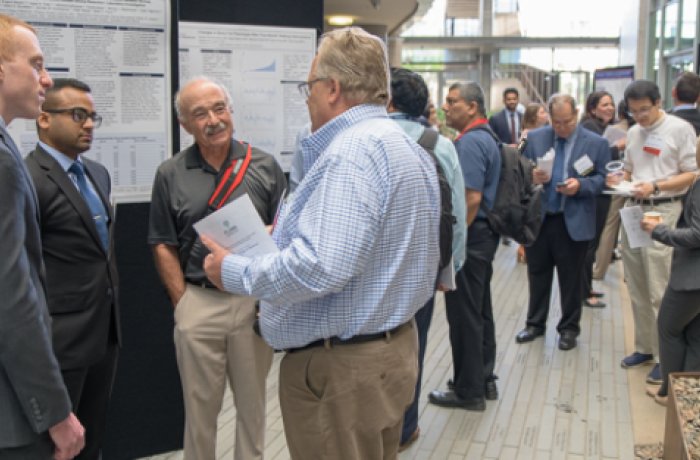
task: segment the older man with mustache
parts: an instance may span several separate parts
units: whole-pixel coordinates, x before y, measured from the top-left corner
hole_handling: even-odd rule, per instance
[[[175,310],[175,325],[174,337],[186,411],[184,459],[214,460],[218,417],[228,376],[237,410],[236,421],[235,460],[263,458],[265,423],[265,382],[272,360],[272,350],[253,329],[256,313],[256,298],[222,292],[208,281],[202,267],[204,258],[209,252],[201,243],[192,225],[210,212],[247,193],[264,222],[271,225],[286,185],[285,174],[272,156],[233,138],[231,99],[225,87],[207,78],[198,77],[185,84],[176,96],[175,104],[179,122],[195,138],[195,143],[159,166],[153,187],[150,213],[149,242],[153,249],[156,266]]]

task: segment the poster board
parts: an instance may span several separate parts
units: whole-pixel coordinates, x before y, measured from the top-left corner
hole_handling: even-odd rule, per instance
[[[289,171],[294,151],[296,135],[309,121],[305,99],[300,95],[297,87],[298,83],[306,81],[316,48],[316,29],[191,22],[179,22],[179,76],[181,85],[193,77],[203,75],[222,83],[231,93],[235,132],[234,137],[247,142],[275,157],[285,172]],[[192,144],[193,138],[180,127],[180,150]]]
[[[594,77],[593,87],[595,91],[603,90],[608,92],[612,95],[616,106],[620,101],[624,99],[624,90],[634,79],[634,66],[623,66],[625,67],[608,68],[595,70]]]
[[[112,180],[112,201],[117,202],[139,202],[150,201],[151,188],[155,172],[159,164],[170,156],[171,149],[170,54],[170,13],[169,2],[161,0],[141,0],[116,4],[110,0],[92,0],[88,1],[60,0],[29,2],[0,0],[0,11],[22,19],[35,27],[45,58],[45,66],[52,77],[74,77],[90,85],[97,111],[103,118],[102,126],[95,130],[92,146],[84,155],[101,163],[109,170]],[[24,155],[34,149],[38,138],[33,120],[16,120],[10,126],[10,132]]]

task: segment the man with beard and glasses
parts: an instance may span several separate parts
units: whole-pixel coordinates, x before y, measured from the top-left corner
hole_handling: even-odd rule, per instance
[[[237,411],[234,459],[263,459],[265,422],[265,382],[272,360],[272,350],[253,329],[256,316],[256,298],[221,291],[208,281],[201,265],[208,251],[201,243],[192,225],[211,212],[247,193],[265,225],[271,224],[286,186],[285,174],[272,156],[233,138],[231,99],[225,87],[205,77],[198,77],[185,84],[176,95],[175,106],[180,124],[194,137],[195,143],[162,164],[158,169],[153,187],[148,242],[152,246],[157,269],[175,310],[174,338],[186,412],[184,458],[202,460],[215,459],[217,422],[228,377]]]

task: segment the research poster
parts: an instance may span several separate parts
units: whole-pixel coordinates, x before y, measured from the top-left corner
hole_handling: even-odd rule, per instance
[[[615,102],[617,104],[624,99],[624,90],[634,79],[634,67],[630,66],[595,70],[594,75],[594,90],[599,91],[603,90],[608,92],[612,95]]]
[[[169,2],[161,0],[133,0],[125,1],[103,0],[0,0],[0,11],[25,20],[35,28],[45,57],[45,65],[52,77],[73,77],[85,81],[91,88],[97,111],[103,118],[102,126],[95,130],[92,147],[85,155],[102,163],[110,172],[113,184],[112,199],[116,202],[136,202],[149,201],[153,179],[158,165],[170,156],[172,150],[170,112],[169,7]],[[15,120],[9,128],[24,155],[34,149],[37,139],[34,121]]]
[[[289,171],[297,134],[309,121],[305,98],[300,95],[297,87],[299,83],[307,80],[310,67],[316,48],[316,30],[312,29],[188,22],[179,22],[179,75],[181,84],[195,76],[204,75],[223,83],[231,93],[235,132],[234,137],[247,142],[275,156],[284,171]],[[181,149],[191,145],[193,138],[181,128],[180,139]]]

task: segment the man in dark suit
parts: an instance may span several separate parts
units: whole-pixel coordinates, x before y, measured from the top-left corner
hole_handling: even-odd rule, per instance
[[[120,335],[119,313],[117,303],[117,275],[112,234],[113,218],[109,201],[110,180],[106,167],[81,155],[91,147],[93,132],[101,123],[101,118],[96,112],[89,86],[77,79],[55,79],[53,88],[47,90],[42,112],[37,119],[39,141],[36,149],[27,156],[26,163],[35,185],[38,196],[44,259],[47,278],[48,306],[52,319],[53,345],[74,410],[86,428],[86,446],[77,459],[99,459],[106,420],[107,408],[116,369]]]
[[[548,103],[553,125],[528,132],[528,142],[522,154],[535,162],[552,148],[555,152],[551,175],[542,169],[536,168],[533,172],[533,183],[544,185],[543,222],[538,238],[526,251],[530,297],[526,328],[517,334],[516,343],[528,342],[544,334],[549,308],[553,269],[557,270],[560,292],[562,316],[557,327],[560,336],[559,345],[560,350],[569,350],[576,347],[582,304],[582,294],[580,283],[588,242],[595,236],[595,216],[596,196],[601,193],[605,180],[605,165],[611,159],[607,140],[577,125],[578,112],[574,98],[564,94],[554,94]]]
[[[677,78],[672,89],[672,96],[675,106],[671,109],[670,113],[689,122],[694,127],[696,135],[700,137],[700,111],[697,106],[696,102],[700,96],[700,76],[692,72],[687,71],[681,73]]]
[[[519,102],[519,93],[517,89],[513,87],[504,89],[503,96],[504,109],[489,118],[489,124],[492,129],[504,144],[517,145],[519,140],[522,129],[522,114],[517,111],[517,107]]]
[[[70,401],[61,377],[49,336],[50,318],[47,310],[37,203],[34,188],[17,148],[6,129],[8,124],[17,118],[33,119],[39,114],[45,91],[53,84],[43,65],[43,56],[35,32],[27,23],[0,13],[0,216],[0,315],[0,459],[69,459],[78,454],[84,443],[84,429],[71,410]]]

